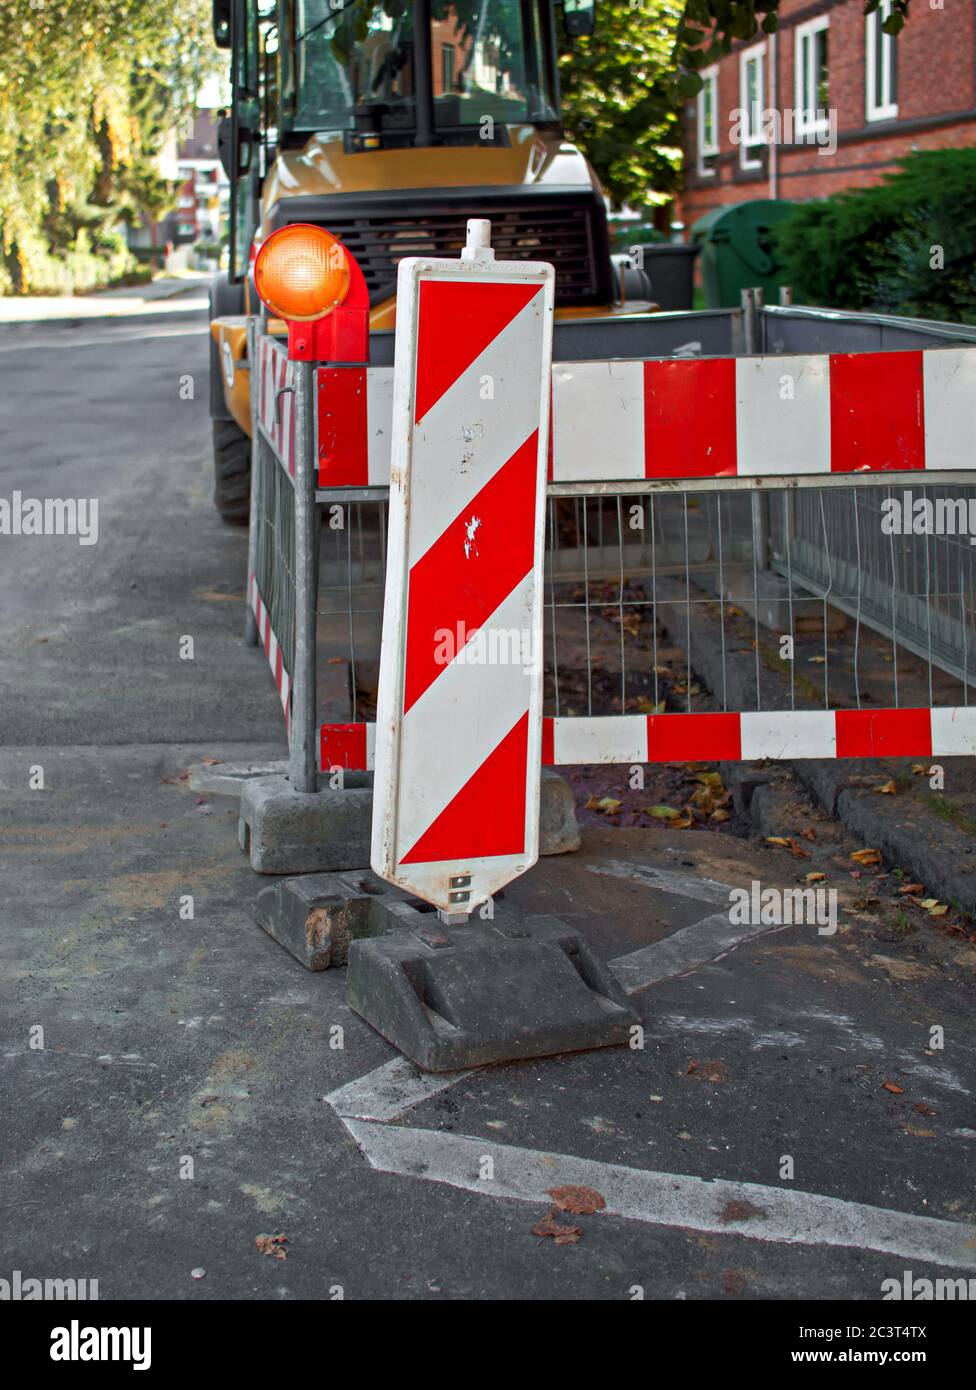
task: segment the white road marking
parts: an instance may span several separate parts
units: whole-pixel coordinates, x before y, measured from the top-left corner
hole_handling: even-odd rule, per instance
[[[792,1189],[640,1169],[496,1143],[492,1140],[393,1124],[411,1108],[476,1073],[472,1070],[435,1075],[422,1072],[404,1058],[396,1058],[325,1097],[374,1170],[448,1185],[485,1196],[535,1203],[548,1202],[547,1189],[567,1183],[593,1187],[605,1197],[608,1214],[655,1225],[683,1228],[711,1234],[733,1234],[766,1242],[862,1249],[954,1268],[976,1270],[976,1229],[970,1224],[910,1214]],[[630,993],[714,959],[748,938],[780,928],[733,929],[726,914],[717,912],[663,940],[610,962],[615,975]],[[638,879],[668,893],[727,904],[729,888],[714,881],[612,861],[590,869]],[[729,1203],[750,1203],[760,1214],[736,1216]],[[481,1179],[482,1157],[493,1158],[494,1179]]]
[[[424,1073],[405,1058],[399,1057],[331,1093],[324,1098],[342,1120],[388,1121],[399,1118],[404,1112],[473,1073],[469,1070],[438,1074]]]
[[[589,872],[622,878],[629,878],[666,893],[716,905],[729,905],[731,887],[705,877],[700,878],[688,873],[642,865],[625,861],[603,860],[584,865]]]
[[[699,966],[724,956],[744,941],[783,929],[783,927],[756,924],[733,926],[726,912],[711,915],[656,942],[610,961],[609,967],[627,993],[634,994],[662,980],[688,973]]]
[[[976,1269],[976,1233],[971,1225],[904,1213],[790,1189],[651,1171],[498,1144],[488,1139],[350,1120],[344,1122],[374,1169],[445,1184],[484,1195],[534,1203],[548,1202],[547,1189],[569,1183],[592,1187],[606,1199],[608,1214],[652,1224],[716,1234],[732,1234],[769,1242],[857,1248],[960,1269]],[[731,1203],[747,1203],[761,1210],[755,1216],[723,1219]],[[486,1181],[478,1177],[483,1156],[493,1158],[494,1178]]]

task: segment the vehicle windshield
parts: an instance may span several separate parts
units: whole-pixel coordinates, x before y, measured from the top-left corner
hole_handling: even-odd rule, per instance
[[[413,6],[406,0],[350,0],[339,10],[335,0],[295,0],[290,129],[298,131],[340,131],[355,128],[355,107],[382,105],[384,130],[407,130],[415,128],[414,47]],[[500,124],[553,121],[556,116],[545,65],[538,0],[433,0],[431,25],[432,77],[436,129],[478,127],[488,118]]]

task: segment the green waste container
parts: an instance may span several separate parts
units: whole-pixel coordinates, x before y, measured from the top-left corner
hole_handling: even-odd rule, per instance
[[[692,228],[693,238],[702,244],[701,273],[706,304],[708,308],[739,307],[741,289],[762,287],[769,302],[775,302],[777,288],[785,282],[782,268],[774,252],[772,229],[790,215],[794,204],[786,200],[758,199],[715,209],[703,217]]]

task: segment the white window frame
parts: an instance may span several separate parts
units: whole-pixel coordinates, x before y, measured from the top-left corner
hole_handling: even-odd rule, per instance
[[[758,88],[758,109],[760,128],[765,108],[766,90],[766,62],[767,44],[763,42],[745,49],[740,53],[739,66],[739,106],[741,111],[746,114],[746,127],[750,126],[746,75],[749,64],[754,61],[758,62],[759,81]],[[761,168],[762,161],[751,152],[765,143],[761,131],[754,135],[741,140],[740,147],[740,168],[745,169]]]
[[[818,33],[829,30],[829,16],[823,15],[797,26],[795,31],[794,52],[794,128],[797,135],[805,136],[827,130],[830,118],[826,110],[820,116],[816,92],[817,72],[815,62],[816,46],[812,41]],[[804,93],[804,84],[809,84],[811,104],[807,106]],[[804,57],[804,40],[811,40]]]
[[[868,122],[894,119],[898,114],[898,100],[891,101],[891,66],[897,61],[894,46],[897,41],[892,36],[880,33],[880,23],[891,14],[891,0],[882,0],[879,9],[865,17],[865,114]],[[882,74],[882,92],[877,92],[874,87],[876,44],[878,37],[881,41],[883,57],[889,55],[888,61],[883,63]]]
[[[697,96],[696,117],[697,147],[697,165],[699,177],[713,177],[716,173],[716,169],[706,165],[706,160],[719,154],[718,121],[718,63],[700,72],[703,85]],[[712,109],[714,137],[712,141],[705,143],[705,98],[706,88],[710,88],[712,95]]]

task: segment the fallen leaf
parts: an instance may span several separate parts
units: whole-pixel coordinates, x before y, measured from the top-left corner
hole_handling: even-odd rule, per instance
[[[532,1229],[532,1234],[541,1237],[551,1237],[557,1245],[569,1244],[578,1242],[582,1234],[582,1228],[567,1225],[555,1220],[553,1213],[557,1209],[553,1208],[548,1215],[538,1222]]]
[[[939,904],[929,910],[929,915],[936,917],[940,917],[945,915],[948,913],[949,909],[948,905],[943,904]]]
[[[208,766],[221,765],[221,760],[211,757],[205,757],[201,759],[201,764],[204,766]]]
[[[790,846],[790,841],[787,837],[767,836],[766,839],[767,843],[773,844],[789,848]]]
[[[724,1224],[759,1218],[766,1219],[766,1213],[762,1208],[744,1200],[731,1200],[725,1206],[719,1216],[720,1221]]]
[[[915,1103],[914,1108],[918,1114],[926,1116],[931,1116],[937,1113],[929,1106],[924,1102],[919,1102]]]
[[[882,1088],[893,1094],[898,1095],[904,1094],[904,1089],[895,1083],[888,1081],[882,1082]]]
[[[897,895],[913,895],[924,891],[924,885],[912,883],[901,887],[897,891]]]
[[[730,819],[730,814],[727,810],[721,809],[717,809],[710,814],[710,819],[715,822],[723,822]]]
[[[903,1126],[903,1131],[907,1134],[916,1137],[936,1137],[935,1130],[919,1128],[909,1123]]]
[[[933,898],[927,898],[919,901],[919,905],[928,911],[930,911],[939,905],[938,899]]]
[[[810,872],[805,877],[805,882],[812,882],[821,881],[826,878],[826,874],[822,872]]]
[[[667,704],[663,700],[656,702],[652,701],[648,695],[640,694],[635,699],[635,703],[639,713],[650,714],[664,713]]]
[[[878,794],[889,794],[893,795],[897,793],[897,787],[895,781],[892,779],[872,789]]]
[[[702,1062],[693,1059],[687,1067],[686,1074],[694,1079],[716,1084],[726,1083],[729,1079],[729,1074],[725,1064],[717,1060]]]
[[[287,1260],[288,1252],[283,1248],[288,1241],[288,1237],[282,1233],[275,1234],[259,1234],[255,1239],[255,1243],[259,1251],[264,1254],[280,1260]]]
[[[803,837],[809,841],[814,842],[816,841],[816,833],[812,827],[809,827],[800,832]]]
[[[865,865],[873,865],[881,862],[881,857],[880,852],[876,849],[870,848],[866,848],[851,853],[850,858],[857,863]]]
[[[723,786],[721,775],[716,772],[704,772],[698,774],[696,780],[706,787],[715,787],[722,788]]]
[[[559,1187],[546,1190],[548,1195],[552,1197],[555,1205],[559,1210],[578,1215],[589,1215],[605,1209],[606,1203],[605,1198],[594,1189],[582,1185],[569,1184]]]
[[[826,660],[825,656],[813,656],[808,658],[807,659],[808,663],[813,664],[825,664]]]
[[[681,814],[677,809],[666,805],[657,805],[643,808],[645,812],[654,818],[668,821],[680,818]]]

